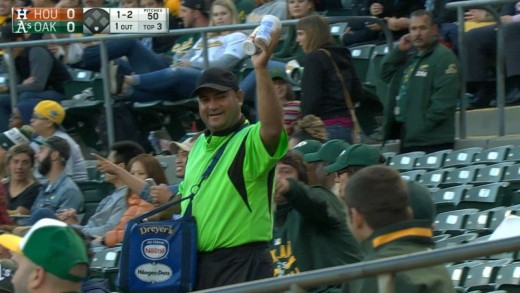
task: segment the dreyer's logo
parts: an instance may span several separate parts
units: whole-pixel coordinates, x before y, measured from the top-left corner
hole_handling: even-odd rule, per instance
[[[171,268],[163,264],[157,263],[146,263],[139,266],[135,269],[135,274],[138,279],[144,282],[154,283],[158,283],[166,281],[171,278],[173,274]]]
[[[160,239],[147,239],[141,243],[141,247],[142,255],[146,258],[150,260],[159,260],[164,258],[167,256],[169,249],[169,244],[166,240]]]
[[[173,235],[175,231],[175,227],[163,225],[158,225],[156,226],[145,226],[139,227],[139,231],[140,235],[151,234],[160,234]]]

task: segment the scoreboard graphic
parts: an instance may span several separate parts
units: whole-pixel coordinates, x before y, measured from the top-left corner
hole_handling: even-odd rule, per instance
[[[167,33],[169,30],[168,20],[169,20],[168,8],[49,8],[28,7],[24,8],[12,8],[12,30],[14,33],[45,34],[65,34],[72,33],[93,34],[126,33],[137,33],[141,34],[146,33]]]

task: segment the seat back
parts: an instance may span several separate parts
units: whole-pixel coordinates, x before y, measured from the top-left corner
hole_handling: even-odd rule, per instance
[[[468,148],[460,150],[454,151],[448,154],[447,155],[444,162],[444,167],[457,167],[470,165],[472,164],[477,153],[481,153],[482,149],[481,147],[471,147],[473,148]]]
[[[420,152],[413,152],[401,154],[392,157],[392,159],[388,165],[389,166],[395,169],[402,171],[408,171],[413,170],[415,165],[415,161],[420,157],[424,156],[426,152],[422,152],[418,151]]]

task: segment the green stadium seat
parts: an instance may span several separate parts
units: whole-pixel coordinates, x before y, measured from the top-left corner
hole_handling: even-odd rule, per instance
[[[440,231],[463,231],[466,220],[469,215],[473,214],[478,212],[478,209],[471,208],[473,209],[461,209],[447,212],[439,213],[437,215],[434,222],[435,230]]]
[[[503,163],[495,164],[484,167],[478,170],[476,175],[472,183],[475,184],[484,184],[493,183],[501,181],[504,174],[506,170],[506,168],[514,164],[513,162],[505,162]]]
[[[448,149],[449,150],[444,150],[428,154],[425,155],[417,159],[415,163],[415,169],[437,170],[438,169],[442,168],[443,166],[444,161],[447,154],[451,153],[453,151]]]
[[[396,153],[394,152],[385,152],[381,154],[385,157],[386,161],[386,165],[389,165],[391,160],[395,155],[396,157]]]
[[[366,84],[370,87],[375,88],[375,93],[381,102],[386,101],[388,90],[388,86],[381,78],[381,63],[384,57],[388,52],[388,47],[385,43],[384,45],[379,45],[374,48],[371,58],[367,74],[367,80]]]
[[[441,189],[432,193],[432,199],[436,207],[438,213],[449,211],[456,210],[458,204],[462,199],[466,191],[473,187],[472,185],[468,185],[464,184],[465,185],[460,185],[447,188]]]
[[[496,277],[495,282],[498,286],[497,285],[497,289],[504,288],[507,286],[500,286],[503,285],[520,285],[520,262],[512,262],[514,263],[507,264],[503,266],[499,269]]]
[[[508,167],[506,169],[503,176],[502,181],[507,182],[514,184],[516,184],[520,183],[520,162],[519,164],[515,164]]]
[[[504,214],[506,208],[501,206],[483,211],[468,216],[465,227],[466,230],[474,231],[478,233],[483,234],[492,233],[494,229],[492,227],[493,221],[497,221],[500,216]]]
[[[480,163],[489,164],[494,164],[503,162],[506,159],[509,152],[513,147],[509,145],[505,145],[507,146],[502,146],[490,149],[487,149],[477,154],[474,159],[474,163],[475,163],[482,164]]]
[[[472,165],[461,168],[455,169],[447,173],[445,179],[440,183],[440,187],[446,187],[463,184],[467,184],[472,183],[479,169],[484,167],[487,165]]]
[[[428,187],[436,187],[443,181],[447,174],[448,173],[455,169],[453,168],[442,168],[444,169],[435,170],[422,174],[418,181]]]
[[[510,149],[509,152],[506,157],[506,161],[520,162],[520,146],[517,146]]]
[[[395,169],[402,171],[408,171],[413,170],[415,165],[415,161],[420,157],[424,156],[426,152],[422,152],[418,151],[420,152],[413,152],[401,154],[394,156],[388,165],[389,166]]]
[[[94,214],[97,207],[100,201],[104,198],[113,190],[113,186],[105,182],[92,180],[90,181],[80,181],[76,183],[82,192],[85,201],[84,206],[84,215],[82,219],[82,224],[86,224],[90,216]]]
[[[457,264],[454,264],[446,267],[447,270],[450,275],[454,285],[456,287],[462,286],[466,278],[469,268],[483,263],[485,261],[479,260],[473,260],[471,261],[465,262]]]
[[[98,249],[95,253],[90,266],[89,270],[90,274],[90,278],[96,278],[107,279],[109,282],[110,288],[112,292],[117,292],[117,289],[115,285],[115,281],[119,270],[120,257],[121,253],[121,246],[117,246],[112,248],[108,248]]]
[[[458,208],[462,209],[469,208],[475,208],[481,210],[497,207],[502,205],[504,196],[506,192],[506,188],[509,184],[505,182],[498,182],[484,185],[476,186],[468,190],[458,205]]]
[[[376,46],[372,44],[358,46],[350,48],[352,58],[352,62],[357,74],[363,84],[368,80],[368,72],[371,56],[373,51]]]
[[[493,289],[492,285],[488,284],[494,283],[498,272],[499,268],[510,263],[511,263],[512,259],[502,259],[496,260],[487,261],[481,264],[470,267],[463,286],[468,288],[468,290],[484,290],[488,291]]]
[[[418,180],[422,174],[426,173],[426,170],[411,170],[413,171],[409,171],[401,173],[401,177],[405,180],[410,181],[418,181]]]
[[[452,247],[467,243],[477,238],[479,234],[475,233],[467,233],[463,234],[447,238],[443,240],[439,241],[435,243],[435,247],[436,249],[441,248]]]
[[[451,153],[447,154],[446,158],[443,165],[445,167],[458,167],[470,165],[472,164],[475,156],[482,151],[482,148],[478,147],[471,147],[473,148],[468,148],[451,152]]]

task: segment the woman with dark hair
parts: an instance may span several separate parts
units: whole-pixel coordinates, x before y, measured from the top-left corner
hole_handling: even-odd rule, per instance
[[[33,178],[32,171],[35,161],[35,154],[29,144],[19,144],[10,148],[6,155],[7,173],[7,179],[5,183],[6,194],[8,202],[7,207],[11,214],[17,214],[28,215],[35,200],[39,192],[41,184]]]
[[[350,112],[347,106],[344,88],[350,93],[353,103],[360,100],[362,96],[362,85],[352,64],[350,51],[346,48],[335,44],[327,20],[320,15],[310,15],[299,20],[296,26],[298,42],[306,54],[301,85],[302,95],[301,108],[303,116],[313,114],[321,118],[325,124],[329,139],[341,139],[351,142],[351,130],[354,125]]]
[[[155,208],[155,206],[141,198],[138,194],[140,190],[134,190],[129,187],[127,195],[127,209],[121,218],[120,222],[113,230],[106,232],[103,238],[98,237],[100,243],[109,247],[113,247],[123,239],[125,225],[130,220]],[[169,184],[163,169],[158,161],[153,156],[146,154],[141,154],[132,159],[129,164],[130,174],[135,177],[143,181],[148,178],[150,178],[154,180],[156,184]],[[127,183],[130,187],[132,186]]]

